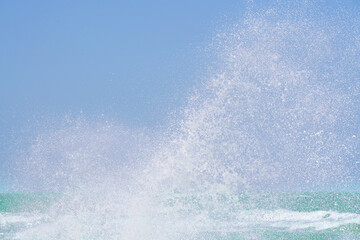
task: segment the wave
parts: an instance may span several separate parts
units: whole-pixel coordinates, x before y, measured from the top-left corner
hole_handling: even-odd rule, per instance
[[[187,216],[183,218],[179,215],[175,220],[173,216],[165,222],[166,215],[160,215],[116,216],[117,215],[101,216],[95,215],[91,213],[83,213],[77,216],[71,215],[64,215],[54,221],[42,220],[43,224],[39,224],[41,217],[32,217],[18,219],[14,222],[14,216],[10,216],[6,217],[7,224],[12,225],[20,222],[26,225],[26,230],[18,231],[13,239],[90,239],[96,237],[106,236],[109,239],[138,239],[156,237],[161,237],[169,239],[183,235],[201,236],[201,234],[218,233],[226,234],[231,233],[235,233],[241,236],[251,236],[251,233],[262,233],[266,231],[277,232],[284,232],[297,234],[311,232],[323,232],[327,230],[344,233],[359,232],[360,220],[360,215],[352,213],[342,213],[330,211],[298,212],[281,209],[276,210],[249,210],[232,213],[230,218],[224,213],[216,219],[208,216],[200,216],[195,214],[191,217]],[[160,232],[160,229],[157,229],[159,222],[164,229]],[[141,226],[141,232],[138,232],[139,226]]]
[[[234,231],[261,239],[256,233],[259,229],[275,231],[323,231],[359,223],[358,213],[336,211],[336,207],[321,211],[289,211],[278,206],[275,198],[271,209],[247,208],[240,203],[214,200],[200,201],[192,198],[194,194],[206,194],[210,196],[243,192],[327,190],[351,185],[358,179],[357,160],[359,153],[359,75],[360,34],[358,16],[354,12],[329,8],[315,1],[277,1],[270,8],[249,10],[245,17],[216,35],[212,44],[217,61],[203,83],[190,96],[187,104],[172,115],[168,125],[158,130],[134,129],[113,122],[103,121],[94,122],[85,119],[67,120],[62,125],[48,126],[35,136],[30,147],[17,162],[18,169],[15,174],[18,187],[33,191],[62,193],[63,197],[50,206],[46,212],[48,220],[15,235],[20,239],[196,239],[199,232],[217,231],[223,233]],[[165,206],[160,196],[174,196],[178,194],[194,201],[174,201]],[[249,202],[256,203],[256,197]]]

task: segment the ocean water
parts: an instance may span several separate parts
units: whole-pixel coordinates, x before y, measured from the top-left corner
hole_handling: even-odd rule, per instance
[[[57,216],[48,212],[52,205],[64,201],[63,196],[44,194],[3,194],[0,198],[1,219],[0,226],[0,239],[144,239],[157,239],[159,232],[164,237],[175,237],[179,239],[360,239],[360,193],[338,193],[265,193],[253,195],[245,194],[182,195],[158,196],[156,207],[151,214],[137,215],[119,215],[109,212],[106,216],[97,211],[79,210],[75,215],[73,210],[62,216]],[[158,228],[149,235],[139,232],[129,232],[129,227],[134,226],[138,231],[137,225],[142,225],[145,232],[147,228]],[[167,231],[160,229],[165,227]]]
[[[93,119],[87,116],[73,117],[66,116],[63,121],[44,124],[36,129],[26,149],[22,149],[15,157],[9,178],[15,193],[0,195],[0,239],[43,240],[131,240],[288,239],[360,239],[359,165],[360,153],[360,10],[348,9],[340,3],[327,4],[321,1],[280,1],[265,5],[249,1],[247,13],[215,33],[212,42],[205,48],[210,59],[202,80],[189,94],[186,104],[170,114],[165,124],[154,129],[136,128],[102,118]]]

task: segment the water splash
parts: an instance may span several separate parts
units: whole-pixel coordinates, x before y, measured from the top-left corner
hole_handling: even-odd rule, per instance
[[[344,177],[349,175],[346,160],[352,160],[357,141],[356,112],[359,74],[355,66],[359,66],[359,33],[353,20],[336,12],[321,12],[313,5],[288,9],[282,4],[263,12],[249,12],[244,21],[235,24],[226,32],[216,36],[213,47],[218,53],[219,65],[216,73],[204,82],[203,86],[194,93],[189,102],[188,106],[184,108],[178,130],[170,141],[165,142],[166,146],[159,150],[160,155],[154,158],[164,172],[159,174],[167,184],[170,180],[179,181],[183,187],[185,182],[190,185],[202,188],[210,188],[216,185],[230,187],[234,190],[245,189],[292,188],[319,187],[326,182],[346,181]]]
[[[310,214],[290,213],[275,207],[269,212],[254,208],[252,212],[256,216],[246,218],[249,214],[234,193],[288,190],[327,190],[344,186],[350,183],[358,173],[354,159],[358,158],[359,142],[359,74],[360,48],[359,17],[354,12],[324,7],[309,1],[301,1],[290,4],[280,1],[268,8],[260,10],[253,6],[242,20],[235,23],[216,36],[211,47],[218,55],[217,64],[199,89],[192,94],[187,105],[178,111],[174,126],[159,133],[129,130],[116,124],[102,123],[91,124],[85,120],[69,121],[65,127],[55,128],[38,135],[21,165],[22,173],[19,182],[25,187],[27,182],[31,188],[60,191],[64,196],[50,209],[45,222],[18,234],[19,239],[210,239],[197,233],[212,231],[227,232],[229,228],[241,231],[244,238],[262,238],[246,229],[297,221],[300,229],[308,219],[315,222],[311,226],[320,229],[329,221],[340,218],[350,219],[348,223],[358,223],[358,215],[343,215],[331,212],[315,212]],[[263,218],[271,215],[273,219],[280,218],[274,223]],[[242,228],[241,222],[249,224]]]

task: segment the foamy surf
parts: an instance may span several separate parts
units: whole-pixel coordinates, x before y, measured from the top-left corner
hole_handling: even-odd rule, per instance
[[[151,239],[155,237],[162,239],[167,239],[178,238],[181,236],[199,236],[192,239],[202,239],[201,235],[206,234],[234,234],[241,238],[232,238],[235,239],[252,239],[253,234],[262,234],[266,231],[275,233],[278,232],[284,232],[298,234],[311,232],[315,233],[322,233],[327,230],[335,232],[352,233],[351,228],[346,229],[347,226],[360,226],[360,215],[352,213],[342,213],[331,211],[299,212],[284,209],[272,210],[258,210],[250,210],[227,213],[222,212],[220,216],[216,217],[207,215],[195,214],[188,214],[188,216],[159,214],[138,216],[123,216],[121,217],[109,214],[105,219],[103,216],[92,213],[79,213],[79,215],[68,215],[62,216],[55,220],[34,215],[32,217],[17,219],[14,222],[14,216],[9,216],[5,217],[6,224],[1,226],[4,229],[18,229],[16,233],[8,233],[4,235],[0,239],[65,239],[75,239],[79,240],[86,239],[100,239],[105,236],[108,239]],[[263,237],[262,239],[271,239]],[[142,232],[138,232],[140,228]]]

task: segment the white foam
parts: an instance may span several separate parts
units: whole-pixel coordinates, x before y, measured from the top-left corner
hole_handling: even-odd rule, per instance
[[[23,240],[30,239],[45,239],[68,240],[72,239],[76,240],[87,239],[114,239],[173,239],[171,237],[189,234],[198,234],[204,232],[217,232],[221,233],[234,232],[245,234],[259,230],[282,231],[320,231],[339,227],[343,225],[352,224],[360,224],[360,215],[352,213],[342,213],[330,211],[299,212],[282,209],[276,210],[242,210],[238,211],[222,212],[222,216],[217,218],[211,217],[208,212],[192,212],[185,214],[176,213],[170,214],[170,210],[166,213],[153,211],[151,216],[146,213],[143,215],[122,217],[115,214],[106,216],[92,213],[79,213],[75,215],[63,215],[54,220],[39,224],[28,225],[27,229],[17,233],[15,238]],[[42,219],[36,216],[22,217],[15,216],[8,218],[8,223],[22,222],[33,223]]]
[[[247,222],[252,223],[258,224],[265,227],[267,226],[275,228],[283,229],[291,231],[295,230],[304,229],[323,230],[337,227],[348,224],[360,224],[360,215],[353,213],[342,213],[331,211],[298,212],[294,211],[280,209],[278,210],[271,211],[247,212],[251,217],[246,219]]]
[[[16,214],[17,213],[3,213],[1,214],[0,215],[0,227],[6,227],[12,225],[20,224],[25,225],[31,225],[39,222],[43,220],[45,216],[29,214],[20,213]]]

